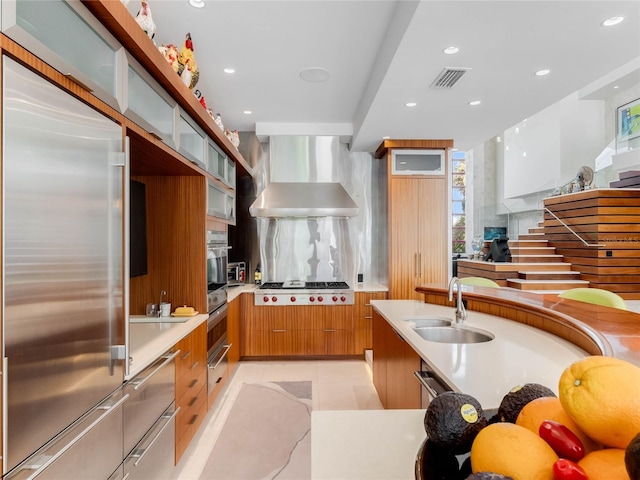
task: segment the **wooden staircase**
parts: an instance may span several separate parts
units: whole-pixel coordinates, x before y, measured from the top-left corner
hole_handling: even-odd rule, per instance
[[[473,260],[459,259],[457,265],[459,278],[474,276],[489,278],[495,281],[500,285],[531,292],[549,293],[564,291],[568,289],[588,286],[590,282],[580,279],[580,272],[572,270],[571,263],[564,261],[563,255],[557,254],[554,247],[549,246],[543,232],[543,227],[530,228],[527,234],[520,235],[517,240],[512,240],[508,242],[512,257],[512,262],[487,262],[480,260]],[[490,241],[486,241],[483,251],[488,252]]]

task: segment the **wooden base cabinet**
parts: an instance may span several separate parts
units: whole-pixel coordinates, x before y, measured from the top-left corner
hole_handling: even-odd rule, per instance
[[[207,400],[207,326],[205,321],[175,346],[181,351],[176,360],[176,408],[181,408],[176,417],[176,465],[182,456],[206,415],[208,407]]]
[[[356,355],[355,342],[353,306],[267,306],[259,306],[251,305],[250,313],[243,315],[242,324],[241,355],[247,357],[276,356],[311,356]]]
[[[355,297],[354,316],[355,344],[354,349],[356,354],[363,354],[365,350],[373,349],[373,308],[371,304],[371,300],[382,300],[387,298],[387,292],[356,292]]]
[[[421,389],[419,381],[414,377],[414,372],[421,369],[421,359],[409,344],[404,341],[381,315],[374,311],[373,316],[373,382],[383,406],[389,409],[421,409]]]

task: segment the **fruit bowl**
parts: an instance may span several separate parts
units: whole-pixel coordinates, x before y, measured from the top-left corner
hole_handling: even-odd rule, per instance
[[[466,327],[452,326],[413,327],[413,330],[424,339],[430,341],[440,343],[449,343],[464,344],[488,342],[494,339],[494,335],[487,331]]]
[[[453,323],[452,319],[445,317],[434,317],[412,317],[406,318],[403,320],[411,324],[412,328],[432,327],[443,326],[449,326]]]

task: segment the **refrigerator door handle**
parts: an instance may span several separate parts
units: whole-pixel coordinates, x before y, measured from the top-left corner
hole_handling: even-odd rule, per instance
[[[130,201],[130,137],[125,135],[124,142],[124,176],[123,180],[124,186],[123,191],[124,195],[123,222],[124,226],[123,265],[123,310],[125,326],[124,331],[124,361],[125,376],[130,375],[130,365],[132,360],[130,357],[130,317],[129,313],[130,291],[130,213],[129,209]]]

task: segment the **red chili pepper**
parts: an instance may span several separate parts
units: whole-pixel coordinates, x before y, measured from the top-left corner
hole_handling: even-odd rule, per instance
[[[554,463],[553,468],[553,474],[554,480],[589,480],[583,468],[571,460],[561,458]]]
[[[564,458],[575,461],[580,460],[585,454],[583,445],[580,439],[566,426],[551,420],[544,420],[539,427],[539,436],[548,443],[560,458]]]

